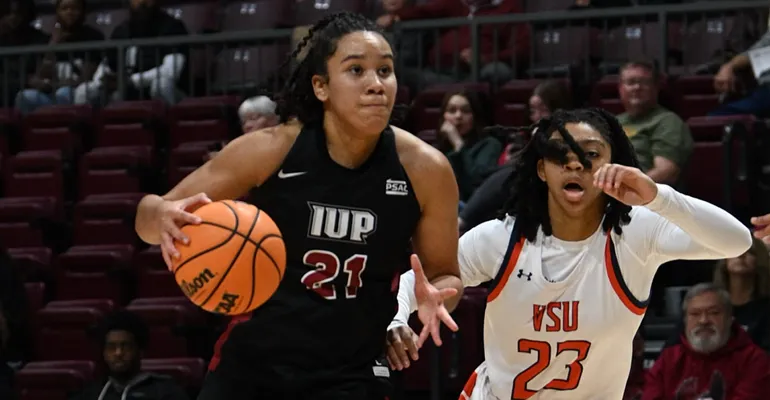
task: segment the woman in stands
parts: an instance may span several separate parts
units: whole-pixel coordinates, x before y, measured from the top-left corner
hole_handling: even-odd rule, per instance
[[[513,131],[513,137],[508,138],[509,142],[499,160],[499,164],[503,165],[499,170],[491,175],[482,183],[468,200],[462,210],[458,221],[460,232],[464,232],[487,220],[492,219],[507,199],[509,192],[504,184],[510,177],[514,170],[512,160],[513,155],[523,148],[523,139],[520,131]],[[537,123],[540,119],[549,117],[554,112],[561,109],[568,110],[572,108],[571,94],[570,90],[565,83],[559,80],[548,80],[536,85],[528,104],[531,123]],[[502,127],[490,127],[490,131],[498,131]],[[497,132],[496,137],[505,137]]]
[[[653,277],[661,264],[676,259],[716,259],[740,256],[751,246],[750,231],[728,213],[708,203],[684,195],[665,185],[658,185],[639,170],[631,143],[615,118],[601,109],[559,111],[537,123],[532,139],[517,159],[517,172],[511,185],[512,195],[499,218],[477,226],[461,237],[458,256],[463,284],[468,287],[490,282],[484,325],[485,361],[470,378],[461,399],[622,399],[631,364],[633,339],[643,318]],[[391,360],[401,359],[407,320],[414,307],[412,285],[420,286],[425,279],[417,269],[402,276],[399,292],[399,311],[389,333]]]
[[[473,192],[497,167],[497,161],[502,149],[500,141],[493,137],[487,135],[483,129],[485,125],[484,110],[481,100],[476,93],[463,90],[446,94],[442,102],[440,118],[438,125],[436,147],[448,157],[455,173],[460,191],[460,201],[466,201]]]

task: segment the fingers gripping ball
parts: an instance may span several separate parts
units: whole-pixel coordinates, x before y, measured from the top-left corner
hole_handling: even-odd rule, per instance
[[[189,237],[189,244],[176,243],[180,258],[173,260],[173,271],[177,282],[186,296],[194,303],[207,311],[221,314],[236,315],[252,311],[270,298],[277,288],[284,274],[286,259],[286,251],[280,230],[266,213],[249,204],[227,200],[204,205],[194,212],[202,219],[201,225],[187,225],[182,228],[183,233]]]

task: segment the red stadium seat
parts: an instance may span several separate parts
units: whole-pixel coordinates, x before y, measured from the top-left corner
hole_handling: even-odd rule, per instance
[[[74,205],[74,244],[79,245],[105,245],[120,244],[141,245],[140,239],[135,232],[134,225],[135,214],[139,202],[144,195],[140,193],[132,194],[104,195],[90,196]]]
[[[104,314],[99,310],[94,308],[43,308],[37,312],[37,319],[39,327],[36,337],[36,360],[94,360],[98,359],[100,352],[97,345],[85,334],[95,328]]]
[[[16,267],[20,270],[26,281],[46,281],[50,279],[53,272],[52,263],[52,249],[44,247],[31,247],[27,248],[9,248],[8,252]]]
[[[58,105],[39,108],[25,117],[23,121],[24,132],[23,137],[23,150],[31,151],[36,150],[60,150],[66,153],[82,151],[84,143],[83,136],[90,131],[92,122],[92,110],[90,106],[80,105]]]
[[[49,238],[44,234],[44,229],[48,223],[60,220],[59,210],[55,198],[4,198],[0,199],[0,241],[5,246],[10,248],[19,247],[45,247]]]
[[[131,261],[133,254],[133,247],[129,245],[110,245],[106,246],[76,246],[69,249],[58,257],[58,266],[59,270],[57,282],[56,300],[108,299],[118,304],[124,304],[128,299],[131,287]]]
[[[134,269],[138,274],[138,283],[137,294],[139,298],[175,298],[183,295],[173,275],[168,269],[162,258],[160,250],[158,246],[153,246],[137,254],[134,259]]]
[[[113,147],[97,148],[84,155],[80,162],[79,179],[80,187],[78,196],[82,199],[90,195],[105,194],[151,192],[151,174],[154,164],[152,148],[145,146],[136,146],[134,147]]]
[[[184,329],[196,326],[201,326],[203,322],[199,312],[191,306],[161,304],[145,305],[130,304],[126,309],[139,315],[150,328],[150,340],[149,345],[144,354],[150,358],[186,357],[190,348],[190,344],[184,334]]]
[[[6,197],[51,197],[60,202],[65,198],[65,182],[64,175],[65,163],[61,151],[54,150],[46,151],[29,151],[21,152],[9,158],[5,165],[4,176],[4,193]]]
[[[20,400],[66,400],[84,388],[90,381],[92,377],[85,374],[81,371],[70,367],[65,368],[24,368],[14,375],[15,385],[20,395]],[[56,344],[61,345],[62,341]]]
[[[164,358],[160,359],[142,359],[142,371],[156,373],[171,376],[179,384],[186,388],[190,391],[194,391],[199,388],[205,374],[206,369],[206,365],[203,359],[197,358]]]

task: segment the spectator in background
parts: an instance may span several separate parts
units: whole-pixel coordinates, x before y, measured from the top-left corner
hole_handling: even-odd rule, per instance
[[[476,93],[466,91],[448,92],[442,102],[437,134],[437,142],[436,147],[447,156],[453,168],[458,184],[461,201],[467,200],[473,192],[497,167],[497,160],[502,150],[502,146],[499,140],[484,133],[485,122],[484,111],[481,101]]]
[[[470,24],[465,24],[458,27],[442,30],[438,41],[427,54],[428,64],[433,70],[427,70],[421,65],[410,66],[399,72],[400,80],[414,92],[426,86],[466,79],[473,60]],[[529,27],[525,24],[519,24],[514,28],[511,24],[501,25],[484,24],[479,29],[479,79],[503,84],[514,77],[511,61],[515,58],[518,64],[524,61],[529,57]],[[523,8],[520,0],[432,0],[424,4],[402,7],[382,16],[376,20],[379,25],[386,28],[391,26],[395,21],[404,20],[483,16],[521,13]],[[459,76],[455,75],[454,67],[456,58],[459,64]]]
[[[714,283],[720,287],[728,291],[733,309],[733,314],[736,322],[745,329],[755,343],[766,351],[770,351],[770,258],[767,247],[760,239],[754,239],[752,246],[747,252],[739,257],[720,261],[717,265],[714,272]]]
[[[685,328],[678,344],[664,349],[646,377],[643,400],[684,399],[699,399],[711,397],[715,399],[748,400],[766,399],[770,381],[770,357],[756,345],[739,325],[733,322],[732,309],[729,295],[726,291],[711,283],[702,283],[692,287],[684,297],[683,306]],[[710,393],[715,386],[722,386],[725,393]]]
[[[398,55],[398,65],[401,66],[405,65],[414,67],[419,66],[421,58],[423,59],[429,46],[433,39],[432,35],[424,30],[409,30],[399,32],[399,36],[391,37],[394,49]],[[419,4],[419,0],[378,0],[377,14],[374,17],[375,20],[378,16],[393,14],[404,8]]]
[[[515,131],[499,160],[503,166],[487,178],[474,192],[461,211],[458,221],[460,232],[465,232],[479,224],[495,217],[497,212],[503,205],[510,193],[510,179],[514,171],[512,162],[514,153],[523,148],[528,138],[521,137],[521,131]],[[543,118],[549,117],[555,111],[559,109],[568,110],[572,108],[572,98],[571,91],[563,81],[557,80],[548,80],[538,84],[528,102],[531,123],[536,123]]]
[[[722,66],[714,78],[714,89],[725,97],[730,96],[737,99],[723,104],[709,114],[711,116],[750,114],[762,118],[770,117],[770,71],[763,71],[757,80],[758,86],[748,91],[744,91],[744,86],[736,76],[751,71],[752,67],[748,54],[752,50],[770,46],[770,32],[767,32],[753,45],[747,51],[737,55]]]
[[[37,13],[34,0],[2,0],[0,4],[0,47],[13,47],[43,45],[49,42],[49,36],[32,26],[32,22],[36,19]],[[17,102],[22,90],[27,88],[35,89],[48,94],[53,93],[50,77],[50,72],[38,69],[37,57],[30,55],[5,57],[4,70],[0,70],[0,79],[3,79],[2,96],[0,96],[0,107],[12,107]]]
[[[142,351],[147,345],[149,338],[149,329],[138,316],[128,311],[122,310],[108,315],[102,320],[99,332],[104,364],[106,368],[107,378],[93,383],[85,388],[82,392],[73,398],[73,400],[115,400],[130,399],[157,400],[184,400],[188,398],[183,389],[169,377],[150,373],[141,372],[141,361]]]
[[[630,371],[625,390],[623,400],[635,400],[640,399],[643,392],[645,380],[644,359],[644,340],[641,334],[641,328],[639,328],[633,340],[633,353]]]
[[[273,126],[277,125],[280,122],[276,113],[276,103],[267,96],[256,96],[243,101],[239,108],[238,112],[243,131],[243,133],[246,133]]]
[[[96,85],[100,89],[95,97],[91,91],[85,94],[85,86],[81,85],[76,92],[77,102],[104,103],[108,100],[133,100],[145,98],[161,99],[168,104],[174,104],[183,98],[183,85],[188,82],[187,49],[183,46],[167,46],[141,47],[131,47],[126,50],[125,59],[125,71],[126,93],[117,93],[117,55],[113,52],[108,54],[106,65],[102,64],[97,72],[91,85]],[[183,22],[167,14],[159,5],[157,0],[131,0],[129,18],[115,28],[111,36],[111,40],[137,39],[187,35],[187,30]]]
[[[84,82],[90,81],[101,59],[101,55],[99,51],[89,52],[79,51],[67,54],[58,54],[52,53],[46,54],[41,63],[41,72],[50,82],[50,87],[43,90],[36,88],[24,89],[18,96],[16,102],[17,108],[24,114],[28,113],[41,106],[56,104],[72,104],[74,100],[74,92],[73,88]],[[55,4],[56,12],[56,20],[49,44],[70,43],[104,40],[104,35],[99,31],[85,24],[86,8],[86,0],[56,0]]]
[[[643,61],[631,61],[620,68],[619,95],[625,111],[617,117],[630,139],[638,157],[641,169],[656,182],[675,186],[680,180],[680,176],[688,161],[693,149],[693,140],[689,129],[685,122],[674,113],[658,105],[658,98],[661,76],[655,63]]]

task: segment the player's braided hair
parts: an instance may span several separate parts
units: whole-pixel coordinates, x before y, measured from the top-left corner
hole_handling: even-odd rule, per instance
[[[545,118],[528,127],[503,127],[495,126],[487,128],[496,131],[504,130],[513,131],[531,131],[532,137],[528,144],[514,157],[515,169],[508,183],[511,187],[511,194],[498,215],[499,219],[509,215],[515,216],[521,233],[530,241],[534,241],[540,225],[547,236],[553,234],[548,213],[547,185],[539,179],[537,172],[538,161],[545,158],[566,164],[568,151],[574,152],[584,167],[591,168],[591,164],[582,149],[565,128],[565,124],[579,122],[587,123],[596,129],[609,144],[612,152],[611,162],[638,168],[639,164],[632,146],[622,127],[615,117],[602,109],[590,108],[566,111],[558,110],[549,118]],[[606,195],[608,199],[602,228],[606,232],[612,229],[618,234],[622,233],[622,226],[630,222],[630,207]],[[558,131],[564,139],[564,143],[549,140],[554,131]]]
[[[282,90],[276,98],[278,104],[277,113],[282,124],[295,116],[303,124],[316,124],[321,122],[323,118],[323,105],[315,96],[311,81],[314,75],[328,76],[327,61],[336,51],[338,40],[349,33],[364,31],[379,32],[387,41],[387,38],[374,22],[358,14],[347,12],[341,12],[326,16],[311,27],[308,33],[301,41],[293,52],[283,64],[281,70],[296,62]],[[303,50],[308,53],[301,58]]]

